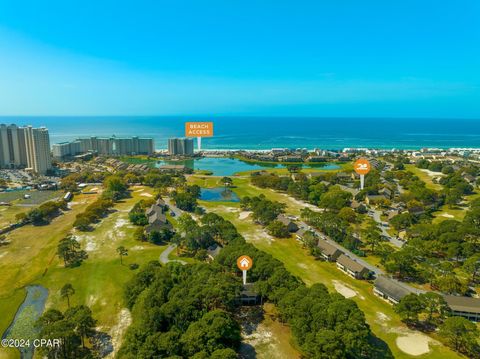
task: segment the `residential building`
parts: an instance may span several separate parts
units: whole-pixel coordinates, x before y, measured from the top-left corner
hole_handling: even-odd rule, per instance
[[[451,310],[451,314],[455,316],[460,316],[472,321],[480,321],[480,298],[475,298],[462,296],[444,295],[444,298]]]
[[[389,302],[393,304],[398,304],[401,299],[412,292],[408,287],[404,286],[396,280],[382,276],[380,276],[375,280],[374,287],[374,294]]]
[[[331,262],[335,262],[339,257],[340,255],[344,254],[343,252],[331,244],[326,241],[322,239],[319,239],[317,246],[320,250],[321,256],[326,260]]]
[[[25,140],[25,132],[24,127],[18,127],[14,124],[9,125],[1,124],[0,127],[0,168],[23,168],[27,166],[27,160]]]
[[[115,136],[108,138],[101,138],[93,136],[95,137],[77,139],[76,141],[80,142],[80,149],[82,153],[89,152],[96,152],[100,155],[114,156],[131,155],[152,155],[155,150],[154,142],[153,138],[140,138],[135,136],[130,138],[119,138]]]
[[[168,154],[170,155],[177,156],[175,155],[184,156],[192,156],[194,153],[194,142],[193,138],[170,138],[168,141]]]
[[[338,269],[339,269],[345,273],[356,279],[363,279],[369,272],[368,268],[359,263],[345,255],[346,254],[341,254],[338,258],[336,264]]]
[[[159,232],[165,229],[172,229],[172,225],[168,221],[164,212],[165,208],[165,204],[163,200],[159,199],[157,202],[147,209],[145,213],[148,220],[148,224],[145,228],[145,232],[147,235],[153,232]]]
[[[50,143],[48,129],[44,127],[38,128],[33,128],[32,126],[24,127],[27,159],[27,167],[33,172],[39,174],[46,174],[46,172],[52,168],[52,162],[50,148]]]
[[[81,145],[81,141],[74,141],[70,142],[64,142],[52,145],[52,152],[54,159],[62,161],[69,159],[82,153]]]
[[[295,232],[299,230],[298,225],[287,217],[281,214],[277,216],[277,220],[279,221],[286,226],[289,232]]]

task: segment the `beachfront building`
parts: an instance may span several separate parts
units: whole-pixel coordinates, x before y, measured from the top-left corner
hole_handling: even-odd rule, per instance
[[[28,169],[37,174],[46,174],[52,167],[52,162],[50,148],[50,143],[48,130],[44,127],[38,128],[33,128],[32,126],[24,127],[27,159],[27,169]]]
[[[194,142],[193,138],[172,138],[168,139],[168,154],[174,156],[192,156],[194,153]]]
[[[369,272],[368,268],[359,263],[345,255],[346,254],[341,254],[338,258],[336,264],[338,269],[347,274],[353,278],[358,279],[364,279]]]
[[[119,138],[115,136],[105,138],[93,136],[89,138],[80,138],[71,142],[65,142],[53,145],[52,149],[54,157],[59,160],[63,160],[70,159],[80,154],[89,153],[95,153],[99,155],[110,156],[139,155],[151,155],[155,152],[155,147],[153,138],[140,138],[136,136],[129,138]]]
[[[55,160],[63,161],[69,159],[75,156],[83,153],[81,147],[81,141],[73,141],[71,142],[64,142],[52,145],[52,153]]]
[[[19,127],[15,124],[10,125],[0,124],[0,168],[25,168],[37,174],[44,174],[51,169],[51,163],[50,142],[48,129],[44,127],[38,128],[34,128],[30,126]]]

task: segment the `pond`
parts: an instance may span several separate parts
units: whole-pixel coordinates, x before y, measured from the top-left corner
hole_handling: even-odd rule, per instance
[[[35,323],[42,314],[45,308],[45,304],[48,297],[48,289],[39,285],[31,285],[26,287],[27,295],[24,301],[20,306],[12,322],[3,335],[1,339],[30,339],[30,341],[38,337],[38,331],[35,326]],[[33,358],[34,350],[33,346],[21,349],[20,351],[22,359],[29,359]]]
[[[211,172],[215,176],[231,176],[238,172],[253,171],[257,171],[275,168],[286,168],[287,165],[278,163],[250,162],[243,161],[235,158],[215,157],[207,157],[205,158],[194,159],[179,161],[158,161],[156,165],[158,167],[165,165],[177,164],[181,164],[195,170],[203,170]],[[317,164],[308,164],[310,165],[303,164],[302,168],[316,168],[324,170],[333,170],[341,168],[337,165],[332,163],[319,163]]]
[[[201,188],[201,195],[199,199],[207,201],[213,201],[218,202],[216,201],[231,202],[239,202],[240,200],[236,193],[229,189],[225,189],[224,187],[219,187],[217,188]]]

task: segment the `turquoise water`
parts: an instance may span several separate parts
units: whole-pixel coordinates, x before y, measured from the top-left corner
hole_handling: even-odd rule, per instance
[[[225,189],[224,187],[220,187],[216,188],[201,188],[201,193],[200,200],[211,201],[235,202],[239,202],[240,200],[236,193],[229,189]]]
[[[157,167],[167,164],[183,164],[195,170],[204,170],[212,172],[212,175],[217,176],[231,176],[238,172],[251,171],[276,168],[283,168],[287,166],[280,164],[270,164],[240,161],[242,160],[232,158],[207,157],[199,159],[182,161],[157,161]],[[330,170],[341,168],[338,165],[329,163],[324,165],[320,164],[310,165],[304,165],[303,168],[316,168]]]
[[[392,148],[409,149],[428,147],[448,148],[453,147],[480,147],[480,119],[466,119],[366,118],[326,118],[304,117],[219,117],[215,116],[198,118],[189,116],[179,117],[142,117],[138,116],[124,117],[0,117],[0,123],[29,124],[48,127],[52,144],[81,137],[96,136],[131,136],[135,135],[155,138],[156,149],[166,149],[168,137],[184,136],[184,121],[206,120],[214,122],[214,137],[202,139],[202,149],[270,149],[274,147],[340,149],[347,147]]]

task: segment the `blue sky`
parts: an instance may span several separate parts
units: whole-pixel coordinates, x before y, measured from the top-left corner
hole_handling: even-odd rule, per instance
[[[413,0],[269,1],[259,0],[183,1],[141,0],[126,2],[105,0],[99,1],[0,1],[0,115],[263,115],[432,117],[457,117],[480,118],[480,2],[476,0]]]

